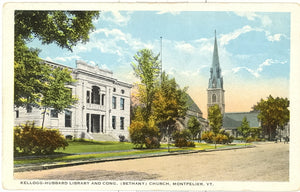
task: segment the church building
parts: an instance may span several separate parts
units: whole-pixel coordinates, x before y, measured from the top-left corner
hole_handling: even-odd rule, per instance
[[[72,94],[77,96],[78,100],[77,104],[65,110],[61,113],[57,113],[55,109],[49,109],[45,117],[45,127],[58,129],[65,137],[80,138],[84,138],[96,140],[108,141],[119,140],[119,136],[123,136],[127,139],[129,139],[129,133],[128,128],[130,124],[130,98],[132,85],[118,80],[113,75],[112,71],[101,69],[97,66],[92,66],[82,61],[76,61],[76,68],[72,68],[48,61],[44,61],[44,63],[54,68],[67,68],[72,71],[71,75],[76,79],[75,83],[66,86],[72,90]],[[28,106],[25,108],[15,108],[15,126],[26,123],[26,121],[34,121],[37,126],[41,126],[43,117],[41,108]]]
[[[223,78],[221,73],[221,69],[219,60],[218,49],[217,39],[216,34],[216,30],[215,32],[214,48],[213,52],[212,65],[210,69],[210,75],[207,93],[208,100],[207,101],[207,109],[210,107],[215,105],[215,104],[219,105],[221,112],[223,116],[223,129],[224,129],[234,136],[238,136],[237,131],[237,127],[241,126],[242,121],[245,116],[250,125],[250,127],[259,127],[260,125],[259,119],[257,118],[258,114],[258,112],[242,112],[226,113],[225,110],[225,91],[223,85]]]

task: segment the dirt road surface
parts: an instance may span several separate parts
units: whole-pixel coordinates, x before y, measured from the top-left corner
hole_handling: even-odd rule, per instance
[[[170,180],[192,180],[231,181],[289,181],[289,144],[277,143],[267,143],[265,144],[259,144],[254,148],[249,148],[233,150],[220,151],[196,153],[191,154],[139,159],[98,163],[67,167],[40,171],[24,172],[19,172],[14,174],[15,179],[31,179],[80,180]]]

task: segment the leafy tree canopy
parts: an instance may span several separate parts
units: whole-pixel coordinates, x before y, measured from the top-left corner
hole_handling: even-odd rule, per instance
[[[191,117],[188,121],[188,128],[191,132],[194,140],[195,138],[197,135],[197,134],[201,133],[201,129],[202,127],[201,123],[197,120],[197,118],[193,116],[194,117]]]
[[[137,78],[138,77],[139,78],[141,82],[138,86],[138,98],[139,102],[145,106],[145,116],[147,120],[150,117],[152,109],[152,105],[154,97],[156,86],[157,88],[159,77],[158,79],[160,72],[160,67],[159,54],[155,56],[153,52],[149,49],[143,49],[139,51],[134,56],[134,60],[137,62],[132,62],[132,67]]]
[[[223,119],[220,108],[219,109],[219,105],[216,104],[216,105],[209,107],[208,112],[208,117],[209,125],[211,129],[215,134],[219,133],[219,131],[222,126],[222,119]]]
[[[57,68],[52,71],[48,81],[43,92],[43,96],[41,101],[41,105],[45,107],[50,107],[54,108],[58,111],[60,112],[69,107],[77,101],[77,99],[72,95],[72,91],[70,88],[66,87],[66,84],[70,84],[76,81],[71,77],[71,70],[70,72],[67,68],[63,69]]]
[[[277,97],[275,98],[270,95],[267,99],[261,99],[257,104],[253,106],[253,109],[259,111],[259,113],[258,117],[261,121],[263,130],[269,135],[270,140],[274,138],[276,133],[276,128],[284,126],[285,124],[289,122],[290,117],[289,106],[289,101],[287,98],[283,98]]]
[[[99,11],[15,11],[15,39],[20,38],[27,41],[37,37],[44,44],[56,43],[59,47],[64,48],[71,50],[73,46],[79,42],[86,43],[89,39],[88,33],[95,29],[94,25],[92,24],[92,20],[99,17]]]
[[[28,104],[39,105],[43,95],[48,90],[48,86],[51,81],[51,71],[47,65],[41,64],[41,60],[38,56],[40,50],[27,47],[26,43],[34,39],[39,39],[44,44],[56,43],[60,48],[66,48],[71,51],[73,46],[80,42],[84,43],[88,41],[89,37],[88,35],[90,31],[94,29],[92,22],[93,19],[98,18],[100,12],[94,11],[15,11],[15,31],[14,54],[14,101],[16,106],[23,106]]]
[[[246,117],[244,117],[242,121],[241,126],[237,128],[238,132],[244,137],[242,138],[247,138],[250,134],[250,127],[249,122],[248,122]]]
[[[165,128],[167,127],[172,128],[174,125],[177,119],[178,119],[185,116],[188,108],[187,103],[187,98],[186,89],[188,88],[180,89],[180,88],[177,83],[176,84],[175,78],[169,79],[168,75],[167,75],[163,71],[161,79],[161,83],[155,93],[153,103],[153,113],[157,120],[157,122],[160,126],[161,127]]]

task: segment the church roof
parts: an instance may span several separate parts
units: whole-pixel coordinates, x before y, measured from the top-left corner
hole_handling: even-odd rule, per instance
[[[223,117],[223,127],[228,130],[235,129],[240,126],[241,126],[242,121],[244,117],[246,117],[248,122],[249,122],[250,127],[259,127],[260,125],[259,121],[257,117],[259,113],[260,112],[239,112],[235,113],[225,113]]]
[[[198,113],[202,114],[202,112],[198,106],[194,101],[188,93],[187,96],[187,100],[188,110]]]

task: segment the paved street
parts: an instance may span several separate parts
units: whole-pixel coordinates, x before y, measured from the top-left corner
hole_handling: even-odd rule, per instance
[[[75,179],[82,180],[147,180],[155,179],[160,180],[201,180],[224,181],[289,181],[289,144],[277,143],[267,143],[265,144],[259,144],[254,148],[220,151],[197,153],[191,154],[139,159],[90,164],[68,167],[40,171],[28,172],[20,172],[14,174],[15,178],[20,179],[66,179],[71,180]]]

